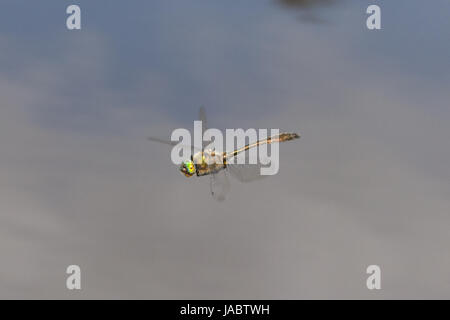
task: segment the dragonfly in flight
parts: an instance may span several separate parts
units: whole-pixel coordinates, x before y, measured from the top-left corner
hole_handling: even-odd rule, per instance
[[[206,149],[203,145],[201,150],[194,150],[190,158],[182,162],[179,168],[180,172],[187,177],[200,176],[210,176],[210,188],[212,197],[216,200],[223,201],[230,189],[230,185],[227,175],[230,174],[239,181],[244,182],[250,182],[266,176],[260,174],[261,164],[234,164],[231,160],[238,155],[250,149],[265,144],[271,144],[294,140],[300,138],[300,135],[296,133],[287,133],[285,132],[248,144],[240,148],[227,152],[217,152],[211,149]],[[174,141],[166,140],[154,137],[147,138],[152,141],[174,146],[178,144],[178,141]],[[202,122],[203,130],[207,130],[205,109],[202,106],[199,111],[199,119]]]

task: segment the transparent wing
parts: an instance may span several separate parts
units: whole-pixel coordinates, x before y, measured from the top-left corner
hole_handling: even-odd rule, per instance
[[[207,126],[206,113],[205,109],[202,105],[199,109],[199,120],[202,121],[202,129],[205,130],[209,128]]]
[[[262,166],[259,164],[228,164],[227,166],[227,170],[229,171],[231,175],[239,181],[244,183],[251,182],[265,178],[268,175],[261,175],[260,170]]]
[[[147,139],[151,141],[157,142],[160,143],[169,145],[174,146],[178,144],[178,142],[174,141],[167,140],[154,137],[148,137]]]
[[[224,201],[230,189],[230,184],[225,170],[221,170],[220,172],[214,173],[210,175],[210,186],[211,194],[214,199],[218,201]]]
[[[160,143],[172,146],[175,146],[179,144],[179,142],[177,141],[173,141],[159,138],[155,137],[147,137],[148,140]],[[196,153],[194,152],[203,151],[199,149],[194,147],[195,146],[190,146],[181,144],[180,146],[190,147],[191,149],[192,154]]]
[[[234,161],[235,163],[238,159],[235,157],[228,159],[231,161],[227,165],[227,169],[231,176],[241,182],[247,183],[267,177],[266,175],[261,175],[261,170],[262,166],[259,162],[256,164],[250,164],[250,155],[248,150],[242,153],[244,164],[233,164]]]
[[[199,120],[202,121],[202,133],[203,133],[208,129],[206,117],[206,112],[204,107],[202,105],[199,109]],[[204,149],[207,145],[207,144],[202,138],[202,147],[203,151]]]

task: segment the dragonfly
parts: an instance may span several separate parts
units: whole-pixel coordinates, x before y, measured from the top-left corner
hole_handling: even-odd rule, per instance
[[[246,151],[264,144],[271,144],[294,140],[300,138],[300,134],[284,132],[279,134],[268,137],[246,145],[240,148],[227,152],[217,152],[213,149],[206,149],[204,142],[201,149],[191,148],[193,152],[190,158],[183,161],[178,170],[187,178],[195,176],[199,177],[206,176],[210,176],[210,192],[213,199],[220,201],[224,201],[230,190],[230,185],[228,175],[229,174],[239,181],[244,183],[251,182],[266,177],[260,174],[261,164],[236,164],[232,163],[233,158]],[[202,133],[207,129],[206,114],[204,107],[199,108],[199,119],[202,124]],[[148,137],[148,140],[173,146],[179,145],[178,141],[165,140],[155,137]]]

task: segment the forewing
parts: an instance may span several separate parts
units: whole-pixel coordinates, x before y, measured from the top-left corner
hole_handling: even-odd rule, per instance
[[[208,129],[206,116],[206,112],[204,107],[203,106],[199,108],[199,120],[202,121],[202,134]],[[203,138],[202,141],[202,149],[204,150],[207,145],[207,142],[203,141]]]
[[[148,137],[147,139],[151,141],[160,143],[172,146],[180,145],[178,146],[183,147],[187,147],[191,148],[191,152],[192,156],[195,152],[203,151],[199,149],[192,146],[181,144],[179,144],[179,141],[173,141],[159,138],[155,137]]]
[[[207,130],[208,129],[206,116],[206,112],[204,107],[203,106],[199,108],[199,120],[202,121],[202,127],[203,131]]]
[[[148,137],[148,140],[164,144],[174,146],[178,144],[178,142],[176,141],[172,141],[158,138],[154,137]]]

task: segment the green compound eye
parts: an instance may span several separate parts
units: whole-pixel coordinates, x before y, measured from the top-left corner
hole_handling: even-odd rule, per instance
[[[184,165],[187,171],[191,174],[193,174],[195,171],[195,167],[192,161],[186,161],[185,160]]]

